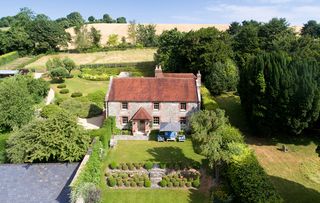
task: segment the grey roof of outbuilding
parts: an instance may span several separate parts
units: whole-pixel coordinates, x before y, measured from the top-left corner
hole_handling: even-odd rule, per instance
[[[69,185],[78,167],[79,163],[71,163],[67,164],[57,163],[50,163],[48,164],[0,164],[0,202],[3,203],[58,203],[65,203],[69,202],[69,191],[70,193]]]
[[[181,130],[181,126],[179,122],[161,122],[160,124],[160,128],[159,130],[164,132],[167,131],[179,132]]]
[[[0,75],[14,75],[19,73],[19,71],[17,70],[0,70]]]

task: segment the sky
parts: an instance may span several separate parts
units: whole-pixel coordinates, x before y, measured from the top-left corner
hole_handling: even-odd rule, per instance
[[[301,25],[311,19],[320,21],[320,0],[160,0],[156,1],[148,0],[135,0],[133,1],[127,0],[38,0],[3,0],[0,5],[0,17],[11,15],[15,15],[21,7],[28,7],[38,14],[42,13],[47,15],[52,19],[62,17],[74,11],[79,11],[86,20],[91,15],[97,18],[102,18],[103,14],[107,13],[115,18],[123,15],[128,20],[135,20],[139,23],[177,23],[200,24],[224,24],[236,21],[240,22],[244,20],[254,19],[265,23],[273,17],[284,17],[292,25]]]

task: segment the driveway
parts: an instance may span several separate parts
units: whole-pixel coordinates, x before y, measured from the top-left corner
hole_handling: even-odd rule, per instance
[[[78,167],[79,163],[71,163],[67,164],[59,163],[51,163],[47,164],[0,164],[0,203],[65,203],[69,202],[69,191],[70,193],[69,185]]]

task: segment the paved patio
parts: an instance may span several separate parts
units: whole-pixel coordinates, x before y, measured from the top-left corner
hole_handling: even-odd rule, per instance
[[[65,203],[69,202],[69,185],[75,173],[79,163],[62,164],[58,163],[50,163],[48,164],[0,164],[0,203],[58,203]]]

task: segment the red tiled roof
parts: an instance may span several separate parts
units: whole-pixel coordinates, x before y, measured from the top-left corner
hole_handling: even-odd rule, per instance
[[[180,78],[191,78],[196,79],[196,76],[192,73],[163,73],[164,78],[165,77]]]
[[[194,79],[184,78],[186,79],[176,78],[115,78],[112,82],[109,94],[108,95],[107,101],[137,101],[144,102],[142,101],[153,102],[198,102],[196,86],[196,83]]]
[[[132,120],[152,120],[152,118],[148,112],[142,107],[141,106],[137,112],[136,112],[132,118]]]

